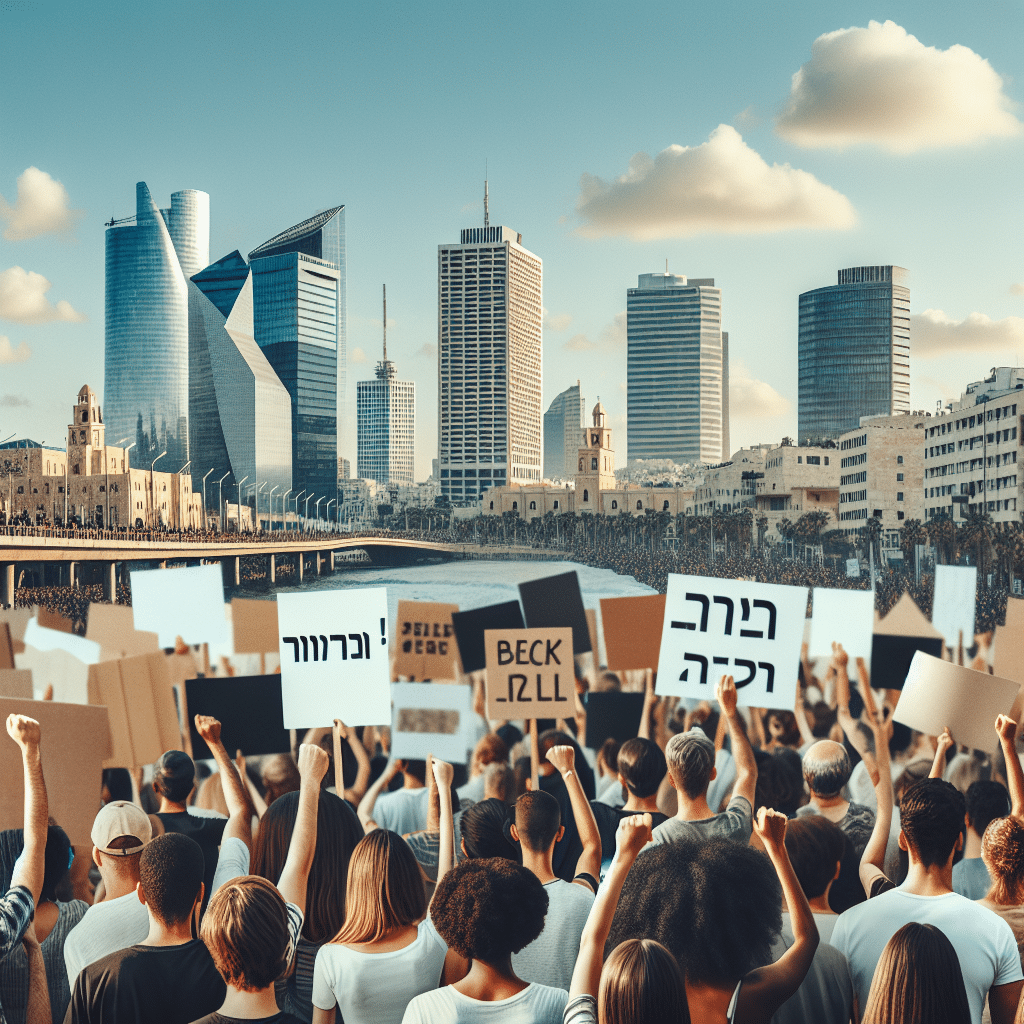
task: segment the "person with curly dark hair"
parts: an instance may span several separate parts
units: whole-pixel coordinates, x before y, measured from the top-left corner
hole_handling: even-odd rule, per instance
[[[447,872],[435,890],[431,912],[436,930],[448,946],[472,964],[467,976],[454,984],[419,995],[408,1004],[402,1024],[474,1024],[499,1021],[503,1024],[560,1024],[569,993],[563,990],[521,980],[514,972],[511,957],[541,935],[548,906],[548,896],[540,880],[527,869],[504,858],[467,860]]]
[[[999,782],[987,780],[977,780],[969,786],[965,795],[967,825],[963,859],[953,866],[953,890],[971,900],[979,900],[985,897],[992,885],[992,880],[982,857],[982,838],[989,825],[998,818],[1006,817],[1010,810],[1010,798],[1006,787]]]

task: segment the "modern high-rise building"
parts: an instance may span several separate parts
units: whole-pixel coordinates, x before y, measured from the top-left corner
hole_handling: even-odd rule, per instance
[[[890,265],[847,268],[838,272],[838,284],[808,291],[799,295],[798,437],[801,443],[832,439],[859,426],[860,417],[894,415],[909,412],[910,308],[909,275],[905,269]]]
[[[292,402],[289,394],[255,340],[253,313],[253,273],[237,250],[191,277],[190,288],[194,288],[199,300],[190,302],[190,343],[193,386],[192,398],[191,448],[193,479],[207,476],[206,507],[218,507],[224,494],[232,494],[239,481],[274,494],[266,506],[272,523],[278,503],[292,487]]]
[[[459,244],[440,245],[438,251],[439,474],[442,494],[458,505],[475,503],[486,489],[496,485],[537,483],[542,475],[542,260],[522,246],[521,235],[506,226],[490,226],[485,198],[485,226],[462,230]]]
[[[722,449],[722,461],[728,461],[732,456],[730,432],[730,386],[729,363],[729,332],[722,331],[722,432],[723,436]]]
[[[627,459],[669,459],[679,463],[718,463],[726,451],[727,367],[723,345],[721,289],[714,286],[714,279],[692,279],[667,273],[639,274],[638,287],[627,289]]]
[[[576,384],[557,395],[544,415],[544,451],[543,474],[546,479],[553,480],[569,479],[575,476],[578,453],[585,424],[585,402],[578,379]]]
[[[345,207],[339,206],[320,213],[283,232],[249,253],[253,284],[254,339],[292,398],[292,485],[297,494],[325,499],[324,512],[331,499],[337,500],[337,469],[339,424],[343,422],[342,400],[345,386]]]
[[[145,182],[136,185],[136,216],[107,223],[105,265],[105,368],[104,397],[107,428],[115,444],[129,438],[134,444],[129,453],[132,466],[149,468],[155,459],[167,458],[166,468],[177,473],[189,461],[189,338],[187,273],[195,273],[208,262],[209,234],[209,195],[191,189],[172,194],[170,209],[158,209]]]
[[[412,484],[414,480],[415,446],[415,382],[396,380],[396,365],[387,358],[386,339],[386,297],[385,293],[383,359],[376,364],[375,379],[357,382],[357,478],[377,481],[383,484]]]

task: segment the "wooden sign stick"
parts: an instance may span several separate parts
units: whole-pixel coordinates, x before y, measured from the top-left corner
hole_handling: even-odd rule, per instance
[[[539,728],[537,719],[533,719],[528,725],[531,742],[531,785],[532,791],[537,792],[540,790],[539,779],[539,763],[540,759],[539,738]]]
[[[342,798],[344,791],[342,762],[341,739],[341,732],[343,725],[339,719],[334,719],[333,726],[333,748],[335,789],[338,796]]]

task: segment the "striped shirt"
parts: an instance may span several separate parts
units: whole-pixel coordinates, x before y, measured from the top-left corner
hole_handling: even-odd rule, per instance
[[[9,889],[0,900],[0,958],[4,958],[20,944],[34,913],[34,902],[30,891],[23,886],[18,885]],[[0,1024],[6,1024],[2,1006],[0,1004]]]

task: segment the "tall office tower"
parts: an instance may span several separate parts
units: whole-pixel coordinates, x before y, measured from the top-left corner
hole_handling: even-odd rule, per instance
[[[253,282],[255,340],[292,398],[292,487],[301,495],[323,498],[325,505],[337,497],[337,462],[345,380],[345,240],[344,205],[321,212],[283,232],[249,253]]]
[[[860,417],[909,413],[910,303],[907,270],[892,265],[856,267],[838,271],[838,284],[802,293],[799,298],[798,439],[802,442],[832,439],[859,426]]]
[[[361,479],[371,479],[381,483],[414,484],[415,438],[415,382],[397,381],[395,364],[387,358],[386,339],[386,290],[384,296],[384,318],[383,360],[377,363],[374,380],[360,381],[357,386],[357,476]]]
[[[725,369],[721,325],[721,289],[714,287],[714,279],[692,279],[667,273],[639,274],[638,287],[627,290],[627,443],[629,459],[669,459],[679,463],[716,463],[721,460],[724,444]]]
[[[292,400],[255,339],[253,315],[253,280],[250,268],[237,250],[193,276],[190,284],[199,300],[190,303],[190,342],[194,365],[203,372],[192,374],[194,380],[191,430],[193,479],[209,476],[206,498],[207,507],[219,507],[221,497],[241,481],[275,494],[267,509],[273,514],[278,496],[282,499],[292,486]]]
[[[506,226],[490,227],[485,193],[485,227],[461,230],[460,243],[438,247],[439,466],[441,493],[455,504],[473,503],[492,485],[537,483],[542,477],[542,260],[521,246],[521,235]]]
[[[575,476],[578,452],[585,423],[585,408],[579,379],[576,384],[557,395],[544,415],[544,448],[543,475],[548,480],[567,479]]]
[[[729,332],[722,331],[722,433],[723,437],[722,448],[722,461],[728,461],[732,456],[730,433],[730,405],[729,346]]]
[[[105,265],[105,373],[104,392],[106,424],[115,443],[124,437],[135,441],[129,455],[132,466],[147,467],[164,452],[168,461],[160,467],[177,473],[189,460],[189,376],[188,293],[182,259],[189,268],[208,256],[209,196],[191,189],[173,194],[171,208],[159,211],[144,181],[136,185],[136,216],[107,223]]]

